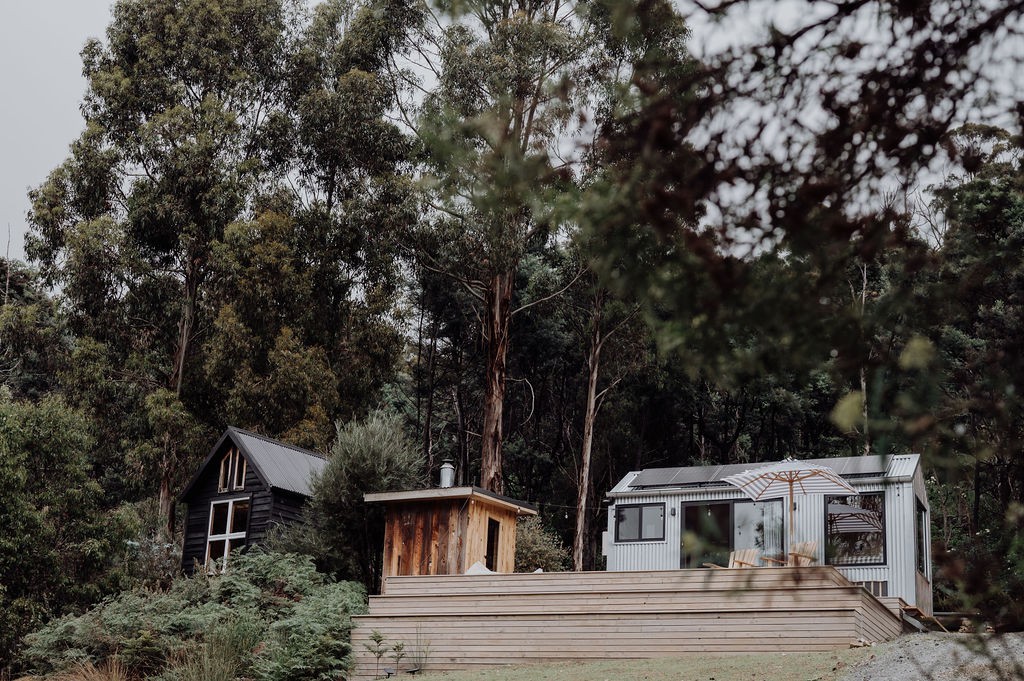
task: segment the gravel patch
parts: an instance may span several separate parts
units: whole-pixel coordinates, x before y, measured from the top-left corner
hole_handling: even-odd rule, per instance
[[[994,635],[928,633],[904,635],[894,641],[874,646],[871,654],[867,659],[852,666],[839,677],[841,681],[997,681],[1024,680],[1024,633]]]

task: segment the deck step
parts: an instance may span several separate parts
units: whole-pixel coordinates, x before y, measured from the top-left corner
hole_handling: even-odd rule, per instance
[[[373,679],[376,660],[369,650],[371,633],[378,630],[389,644],[403,643],[407,658],[428,671],[468,670],[503,664],[591,659],[636,659],[706,652],[735,653],[764,651],[799,652],[845,648],[857,642],[886,640],[900,634],[900,618],[861,587],[853,585],[831,566],[804,569],[769,568],[602,573],[548,573],[542,574],[387,578],[384,595],[371,597],[368,615],[356,618],[352,638],[356,667],[352,679]]]

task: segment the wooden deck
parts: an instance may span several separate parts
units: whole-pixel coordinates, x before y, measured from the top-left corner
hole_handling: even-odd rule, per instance
[[[365,645],[374,629],[384,635],[386,646],[404,642],[406,656],[399,666],[404,669],[414,665],[420,650],[427,649],[423,669],[431,671],[477,669],[490,666],[588,659],[635,659],[696,653],[799,652],[846,648],[859,639],[875,642],[895,638],[901,631],[901,619],[860,586],[854,585],[830,567],[608,572],[398,577],[386,578],[383,595],[370,597],[368,616],[357,617],[352,637],[356,664],[351,679],[373,679],[377,662]],[[379,668],[394,667],[394,660],[385,654]]]

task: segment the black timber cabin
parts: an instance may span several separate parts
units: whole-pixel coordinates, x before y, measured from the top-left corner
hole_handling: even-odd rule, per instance
[[[263,540],[272,525],[301,522],[303,504],[311,495],[311,481],[324,470],[327,461],[317,454],[241,429],[229,427],[179,497],[179,502],[187,505],[181,566],[185,573],[193,573],[197,566],[223,567],[223,561],[233,549],[250,546]]]

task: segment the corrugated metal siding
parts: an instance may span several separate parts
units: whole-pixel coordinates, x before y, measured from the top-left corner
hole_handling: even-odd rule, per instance
[[[607,566],[608,571],[679,569],[680,565],[680,527],[681,517],[678,511],[679,501],[678,497],[667,495],[647,496],[631,501],[620,499],[615,504],[640,503],[644,504],[665,503],[665,539],[661,541],[627,542],[615,543],[615,505],[609,506],[608,523],[609,551]],[[677,509],[674,516],[670,510],[674,505]]]

